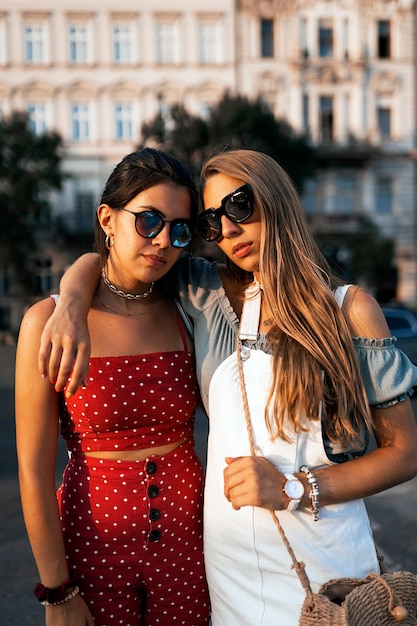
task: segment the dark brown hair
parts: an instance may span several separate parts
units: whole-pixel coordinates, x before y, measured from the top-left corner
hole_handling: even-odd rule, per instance
[[[191,203],[191,212],[190,219],[194,231],[198,210],[198,193],[191,175],[186,167],[175,157],[163,151],[151,148],[146,148],[127,155],[115,168],[108,179],[97,205],[106,204],[115,210],[123,208],[140,193],[149,188],[162,183],[171,183],[188,189]],[[104,243],[105,237],[96,214],[95,219],[95,247],[100,256],[101,267],[104,267],[108,255],[108,251]]]

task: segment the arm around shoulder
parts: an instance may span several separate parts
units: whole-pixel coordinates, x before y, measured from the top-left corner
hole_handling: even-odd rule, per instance
[[[62,277],[60,284],[60,297],[66,306],[75,302],[81,313],[87,314],[89,308],[100,277],[100,267],[98,254],[94,253],[86,253],[77,259],[68,269]]]
[[[71,373],[73,377],[67,391],[70,397],[87,377],[90,352],[90,339],[87,326],[87,316],[100,275],[98,254],[90,253],[82,256],[67,270],[61,281],[61,290],[59,300],[56,308],[46,324],[42,334],[39,355],[39,371],[42,376],[46,376],[51,380],[55,381],[55,387],[58,392],[63,389]]]

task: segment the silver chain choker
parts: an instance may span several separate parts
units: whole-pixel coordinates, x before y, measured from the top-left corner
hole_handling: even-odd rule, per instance
[[[139,300],[143,299],[147,297],[153,292],[154,282],[152,282],[148,290],[141,294],[134,294],[125,292],[116,288],[108,279],[103,268],[101,272],[101,277],[104,283],[110,291],[120,297],[130,300]]]

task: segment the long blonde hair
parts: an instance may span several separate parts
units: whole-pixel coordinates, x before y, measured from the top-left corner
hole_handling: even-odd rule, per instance
[[[260,264],[259,269],[266,305],[272,321],[268,335],[273,357],[273,382],[266,409],[266,416],[273,414],[273,419],[266,417],[271,436],[287,439],[283,425],[288,421],[296,431],[303,429],[300,418],[303,413],[310,419],[322,417],[327,436],[345,448],[362,446],[363,426],[371,429],[371,415],[350,333],[345,317],[334,297],[333,290],[342,283],[331,271],[313,236],[297,193],[289,177],[276,161],[264,153],[239,149],[222,152],[208,159],[203,166],[201,177],[203,187],[206,180],[216,174],[221,173],[251,184],[255,203],[261,214]]]

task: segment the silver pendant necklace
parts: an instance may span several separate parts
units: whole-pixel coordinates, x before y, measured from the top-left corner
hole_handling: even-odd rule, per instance
[[[104,283],[110,291],[120,297],[130,300],[134,300],[138,301],[147,297],[153,292],[154,282],[152,282],[148,290],[141,294],[134,294],[126,292],[116,288],[116,286],[111,283],[108,279],[103,268],[101,272],[101,277]]]

